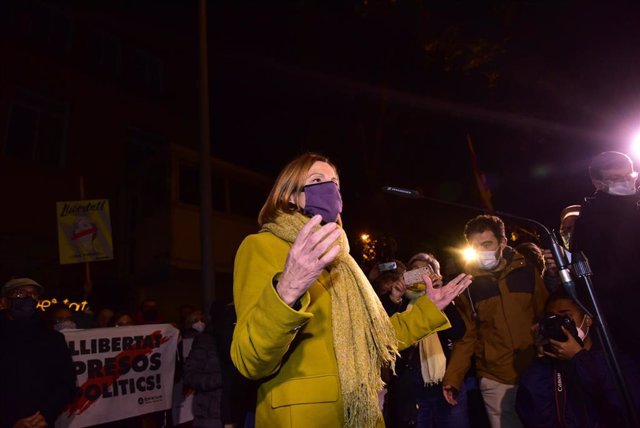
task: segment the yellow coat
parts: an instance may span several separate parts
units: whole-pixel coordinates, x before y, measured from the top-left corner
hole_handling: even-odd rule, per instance
[[[234,301],[237,314],[237,323],[234,331],[231,354],[234,364],[246,378],[262,380],[257,396],[256,427],[296,427],[313,428],[342,427],[344,423],[343,409],[337,363],[334,351],[331,319],[330,274],[325,270],[301,299],[302,308],[298,311],[292,309],[278,297],[272,281],[283,269],[291,245],[270,233],[266,232],[248,236],[242,243],[236,255],[234,271]],[[448,318],[427,298],[421,298],[412,311],[394,315],[391,320],[399,341],[399,346],[402,350],[430,333],[449,328]]]

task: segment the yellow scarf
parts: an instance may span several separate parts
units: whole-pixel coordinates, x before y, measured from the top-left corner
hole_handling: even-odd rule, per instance
[[[394,367],[397,351],[397,339],[390,320],[367,278],[349,252],[349,245],[345,232],[341,229],[342,233],[337,242],[340,247],[340,252],[329,268],[331,280],[330,294],[332,305],[331,311],[334,351],[336,356],[344,407],[345,427],[364,428],[375,427],[382,417],[378,401],[378,391],[382,389],[384,384],[380,377],[382,365]],[[309,219],[300,213],[288,214],[282,213],[271,223],[263,225],[262,231],[267,231],[292,244],[300,230]]]
[[[419,353],[422,378],[425,386],[429,386],[439,384],[443,379],[446,369],[446,358],[437,333],[433,333],[423,338],[417,344]],[[411,300],[407,307],[407,311],[412,309],[417,299],[417,298]],[[424,296],[422,292],[419,297]]]

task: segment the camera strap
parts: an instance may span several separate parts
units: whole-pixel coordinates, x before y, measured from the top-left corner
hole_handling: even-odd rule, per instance
[[[566,426],[565,418],[566,396],[566,390],[567,386],[565,382],[565,377],[561,369],[554,365],[554,392],[556,404],[556,416],[561,427],[565,428]]]

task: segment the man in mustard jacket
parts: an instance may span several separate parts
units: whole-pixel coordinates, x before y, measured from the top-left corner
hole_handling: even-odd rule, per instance
[[[294,160],[281,172],[260,214],[259,221],[263,231],[245,238],[237,253],[234,271],[234,298],[238,319],[234,333],[231,355],[235,365],[244,376],[262,381],[257,393],[256,427],[374,427],[384,425],[377,400],[377,393],[382,386],[379,368],[393,362],[398,349],[403,349],[425,336],[450,326],[441,309],[470,284],[471,276],[461,275],[440,289],[428,288],[428,297],[420,299],[412,311],[396,315],[389,319],[362,271],[348,254],[348,242],[340,224],[341,201],[336,169],[326,158],[313,154],[306,154]]]
[[[462,339],[455,343],[449,361],[443,381],[444,396],[450,404],[456,405],[456,396],[471,365],[471,358],[475,356],[476,374],[480,381],[480,389],[492,428],[516,428],[522,425],[515,411],[515,399],[519,377],[535,356],[531,326],[536,323],[543,312],[545,300],[548,296],[541,273],[535,267],[527,265],[525,258],[507,245],[503,221],[496,216],[480,215],[469,221],[465,228],[465,238],[478,254],[478,261],[468,267],[474,276],[474,285],[454,301],[466,325],[466,332]]]

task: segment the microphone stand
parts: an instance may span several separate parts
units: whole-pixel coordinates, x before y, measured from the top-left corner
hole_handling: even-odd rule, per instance
[[[609,369],[614,375],[620,393],[624,401],[626,412],[625,418],[629,427],[640,427],[640,425],[633,402],[625,381],[607,325],[594,291],[590,268],[587,260],[582,252],[573,254],[573,263],[569,265],[564,248],[560,245],[555,235],[544,224],[532,219],[500,211],[493,211],[469,205],[427,197],[415,190],[386,186],[381,189],[386,193],[413,199],[421,199],[474,211],[531,223],[541,228],[549,237],[551,245],[551,251],[558,268],[558,274],[565,290],[584,311],[595,319],[599,339],[604,349]],[[570,267],[579,278],[584,282],[595,313],[595,318],[585,307],[578,298],[574,281],[571,274]]]
[[[595,312],[595,318],[598,322],[597,329],[598,337],[604,349],[610,371],[614,372],[618,386],[618,388],[622,395],[625,403],[627,424],[631,427],[640,427],[640,425],[635,407],[624,378],[609,331],[608,327],[595,294],[593,283],[591,278],[592,272],[588,261],[583,252],[573,253],[573,257],[571,266],[575,275],[582,279],[584,283]]]

